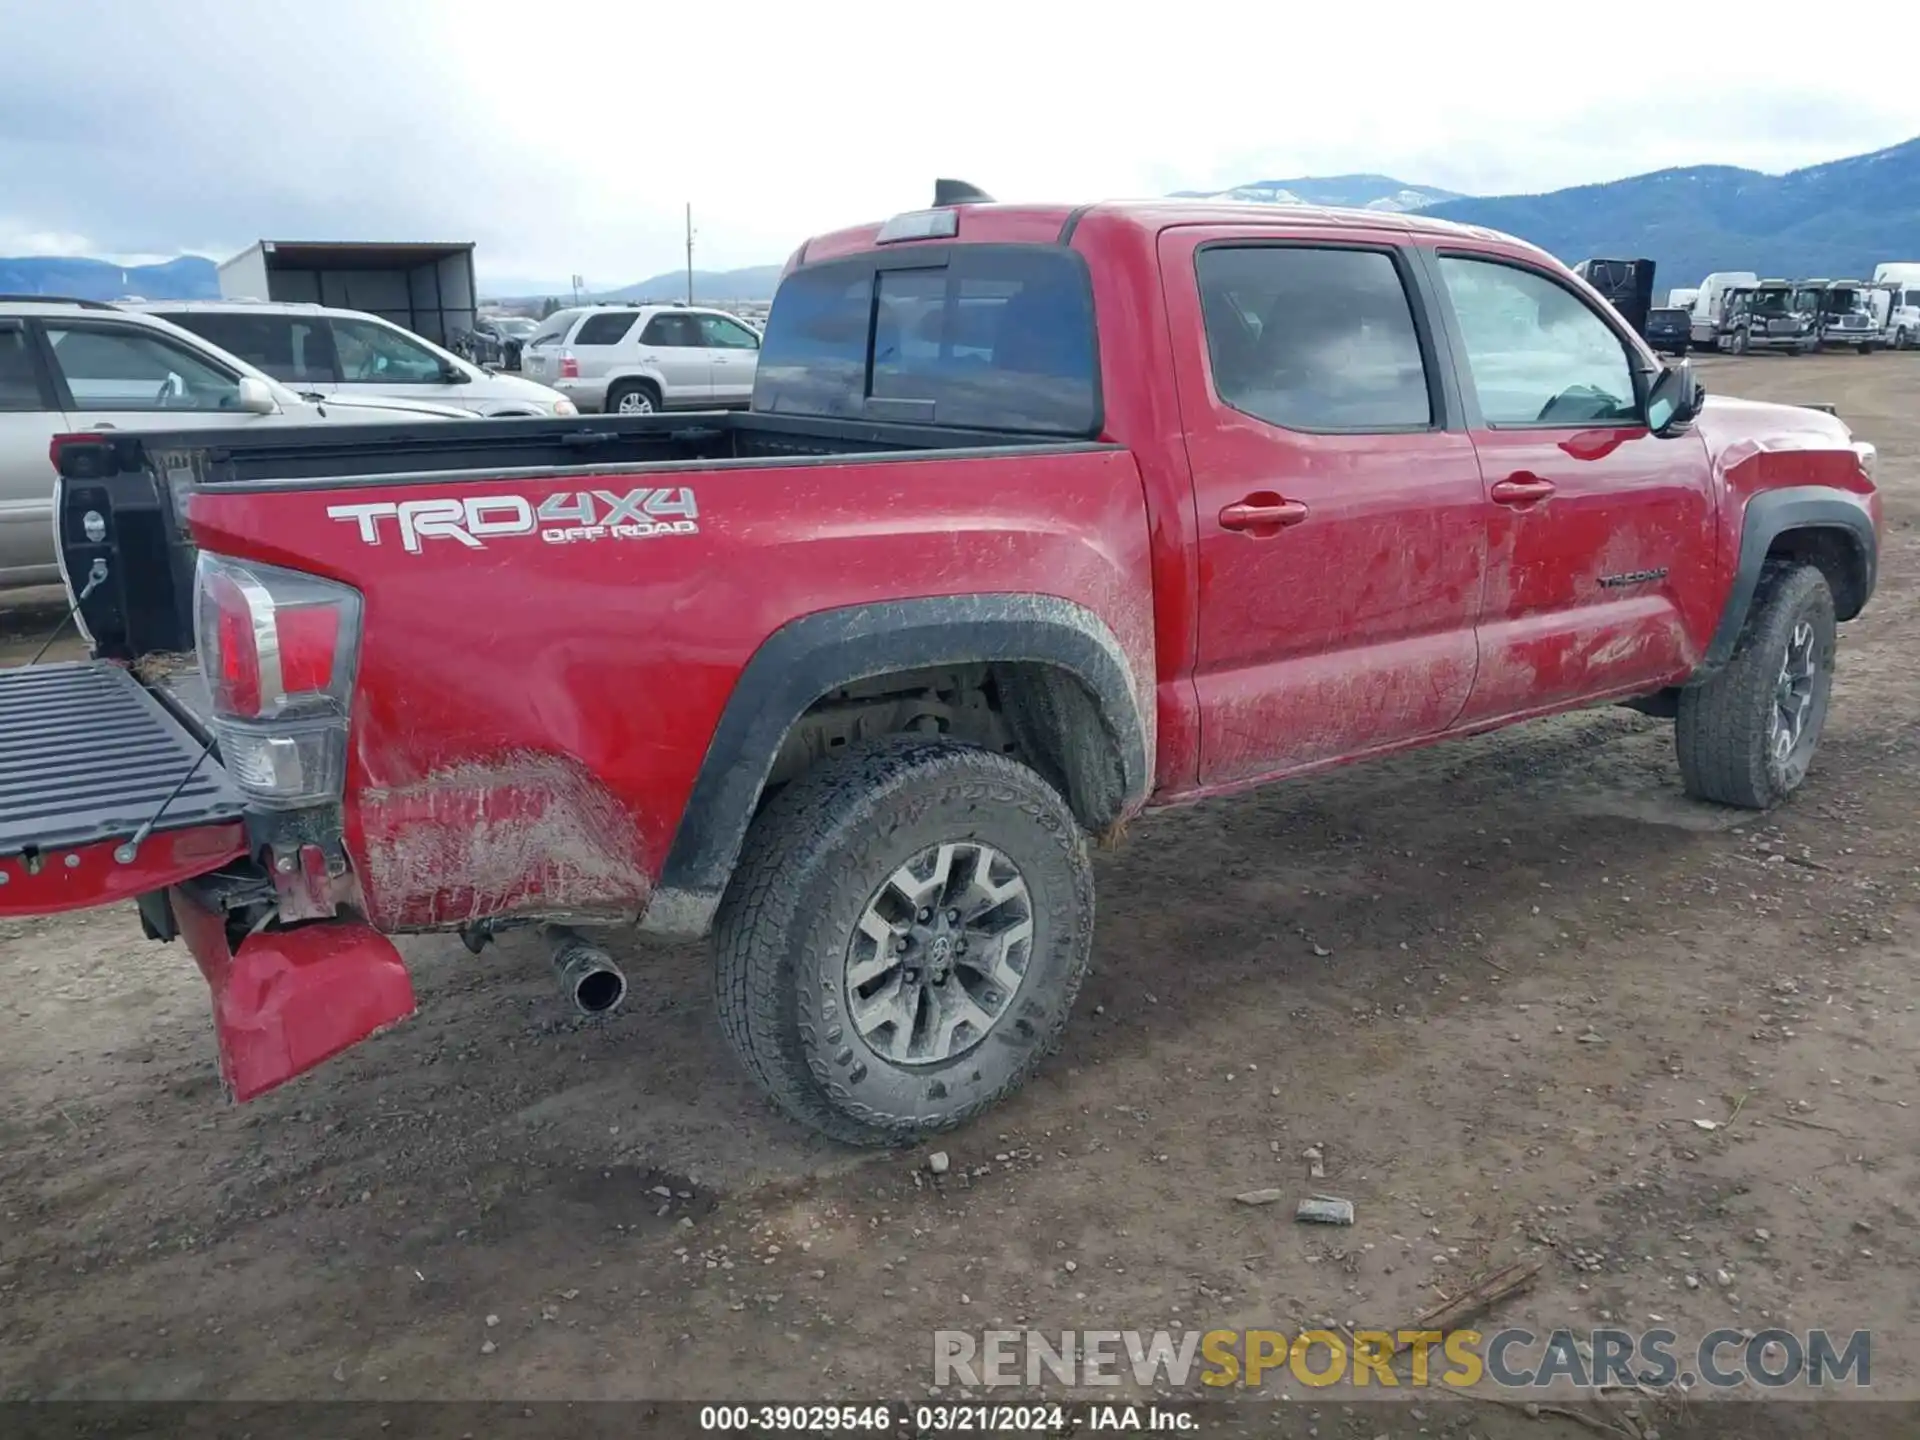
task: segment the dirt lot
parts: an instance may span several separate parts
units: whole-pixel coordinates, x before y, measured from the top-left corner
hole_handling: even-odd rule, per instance
[[[0,1397],[924,1398],[935,1328],[1400,1326],[1478,1273],[1527,1255],[1546,1261],[1539,1284],[1492,1318],[1526,1324],[1872,1328],[1874,1391],[1919,1399],[1920,1044],[1912,982],[1920,901],[1920,542],[1920,355],[1705,362],[1711,388],[1761,398],[1831,401],[1880,451],[1889,525],[1877,600],[1842,636],[1841,668],[1821,761],[1797,801],[1765,820],[1682,799],[1667,725],[1620,709],[1580,714],[1144,821],[1101,863],[1097,964],[1063,1052],[1024,1096],[945,1144],[953,1170],[935,1181],[920,1152],[855,1155],[812,1141],[763,1105],[721,1047],[699,950],[621,943],[635,996],[610,1024],[564,1016],[535,943],[515,937],[474,960],[450,937],[408,943],[422,1010],[415,1021],[249,1107],[220,1100],[204,987],[184,950],[143,943],[130,910],[0,926]],[[1353,1230],[1320,1230],[1229,1198],[1264,1185],[1350,1196],[1360,1216]],[[0,654],[16,662],[58,610],[9,619]],[[1519,1418],[1514,1433],[1547,1438],[1564,1422]],[[1327,1179],[1308,1181],[1306,1147],[1323,1149]]]

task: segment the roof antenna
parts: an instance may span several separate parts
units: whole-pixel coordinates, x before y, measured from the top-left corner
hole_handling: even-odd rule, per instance
[[[937,207],[943,207],[976,203],[993,203],[993,197],[976,187],[964,181],[946,178],[936,179],[933,205]]]

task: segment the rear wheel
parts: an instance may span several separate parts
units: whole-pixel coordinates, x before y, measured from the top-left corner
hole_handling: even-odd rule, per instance
[[[800,776],[757,817],[717,920],[716,1001],[723,1029],[755,1080],[788,1115],[840,1141],[868,1145],[898,1143],[962,1124],[1017,1090],[1057,1044],[1088,964],[1094,913],[1092,872],[1083,835],[1060,795],[1033,771],[1005,756],[948,739],[901,737],[843,752]]]
[[[605,407],[607,412],[628,415],[652,414],[662,410],[661,396],[651,382],[641,381],[618,382],[609,391]]]
[[[1789,796],[1806,778],[1822,734],[1830,696],[1837,635],[1833,598],[1825,577],[1816,567],[1771,561],[1763,573],[1741,641],[1728,665],[1704,684],[1681,691],[1676,722],[1676,746],[1685,789],[1695,797],[1750,809],[1767,809]]]

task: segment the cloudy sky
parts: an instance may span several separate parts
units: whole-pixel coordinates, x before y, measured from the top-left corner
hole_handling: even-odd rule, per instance
[[[1480,194],[1550,189],[1674,165],[1719,162],[1779,171],[1920,136],[1920,86],[1837,83],[1852,65],[1889,75],[1874,34],[1913,35],[1897,0],[1855,0],[1840,30],[1800,37],[1817,64],[1768,63],[1779,45],[1755,46],[1751,3],[1647,7],[1480,3],[1392,8],[1185,1],[1175,7],[1002,0],[570,2],[488,0],[223,0],[0,0],[0,254],[228,255],[257,238],[476,240],[486,278],[618,285],[683,264],[682,203],[692,203],[702,269],[780,261],[806,233],[926,204],[935,175],[959,175],[1006,199],[1077,200],[1364,170]]]

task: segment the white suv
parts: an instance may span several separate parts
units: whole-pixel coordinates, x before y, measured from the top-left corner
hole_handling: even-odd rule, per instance
[[[96,302],[0,296],[0,589],[58,582],[52,500],[56,479],[49,453],[54,435],[88,429],[174,429],[263,425],[472,420],[470,412],[420,399],[362,398],[309,402],[250,365],[159,318]]]
[[[705,410],[746,407],[751,401],[761,337],[755,330],[722,311],[681,306],[620,306],[565,309],[548,317],[522,347],[521,372],[569,396],[582,410],[637,414],[673,409]]]
[[[351,399],[372,395],[424,399],[487,417],[569,416],[579,412],[571,400],[544,385],[482,369],[378,315],[305,303],[234,301],[151,302],[125,307],[157,315],[197,334],[302,393]]]

